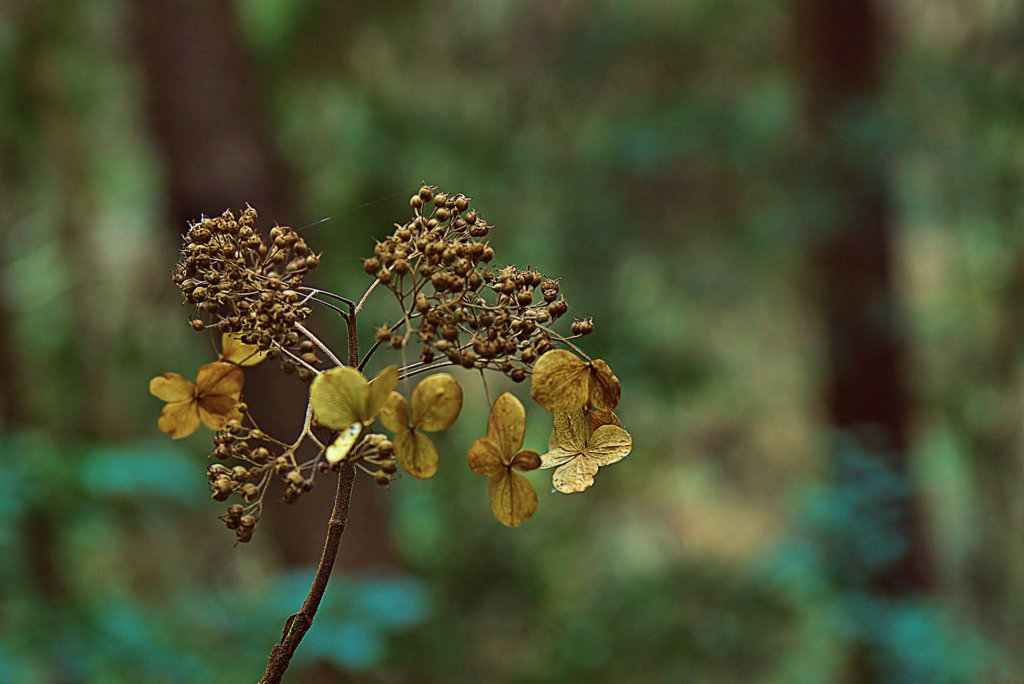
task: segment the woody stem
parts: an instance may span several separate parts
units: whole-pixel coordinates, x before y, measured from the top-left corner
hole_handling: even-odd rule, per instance
[[[283,629],[282,638],[272,649],[265,673],[259,684],[279,684],[298,645],[310,627],[327,586],[346,525],[355,473],[355,467],[350,464],[342,464],[334,505],[328,525],[328,531],[320,561],[310,591],[298,612],[288,618]]]

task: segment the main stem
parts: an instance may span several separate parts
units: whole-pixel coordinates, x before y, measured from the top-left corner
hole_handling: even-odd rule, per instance
[[[284,626],[281,639],[272,649],[266,670],[258,684],[279,684],[300,642],[312,624],[330,577],[347,521],[356,468],[351,463],[344,463],[340,466],[339,479],[334,504],[328,525],[328,530],[321,558],[310,590],[300,610],[288,618]],[[351,305],[347,320],[348,330],[349,364],[355,368],[359,361],[359,352],[356,323],[357,308]]]

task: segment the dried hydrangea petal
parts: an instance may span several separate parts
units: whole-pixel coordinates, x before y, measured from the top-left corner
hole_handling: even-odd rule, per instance
[[[239,367],[232,364],[220,362],[207,363],[199,369],[195,383],[197,396],[204,397],[218,395],[234,395],[236,400],[244,385],[244,373]]]
[[[163,409],[157,424],[159,430],[167,434],[174,439],[184,438],[193,434],[199,428],[200,420],[196,404],[190,399],[166,404]]]
[[[493,515],[503,524],[510,527],[515,527],[532,516],[536,512],[538,505],[538,497],[533,487],[525,477],[507,469],[502,475],[492,478],[489,487],[489,493]]]
[[[398,366],[390,365],[379,372],[369,383],[366,393],[365,404],[361,418],[364,423],[373,421],[380,412],[382,407],[397,384],[399,376]]]
[[[437,373],[426,378],[418,384],[412,395],[411,410],[411,424],[415,427],[432,432],[443,430],[451,426],[457,418],[461,409],[463,397],[462,389],[454,378],[446,373]]]
[[[563,448],[570,451],[584,451],[589,433],[587,421],[579,409],[564,413],[554,413],[553,422],[555,437],[559,445]]]
[[[565,350],[551,350],[542,355],[533,368],[530,392],[533,399],[542,407],[553,412],[566,412],[581,408],[587,403],[590,390],[589,385],[589,368],[587,364],[571,353]]]
[[[611,411],[618,405],[621,393],[620,382],[606,362],[600,359],[594,359],[589,365],[590,382],[588,401],[595,408],[605,411]]]
[[[525,472],[537,469],[541,467],[541,457],[536,451],[530,450],[521,450],[513,458],[511,464],[512,468]]]
[[[396,459],[404,470],[414,477],[422,479],[432,477],[437,471],[439,463],[439,455],[431,439],[417,430],[407,429],[395,435],[394,445]]]
[[[524,437],[526,421],[526,412],[521,402],[511,393],[505,392],[496,399],[491,408],[487,426],[487,437],[498,444],[503,454],[510,457],[522,447]]]
[[[313,412],[319,423],[331,429],[344,430],[360,420],[366,401],[367,379],[357,370],[350,367],[338,367],[319,373],[310,386],[310,401]]]
[[[555,489],[563,493],[575,493],[584,491],[594,483],[594,478],[599,468],[598,464],[592,459],[580,455],[556,469],[553,475],[552,482]]]
[[[167,373],[150,379],[149,390],[152,395],[165,402],[175,402],[192,399],[194,390],[194,384],[177,373]]]
[[[600,466],[605,466],[617,462],[630,453],[631,449],[631,436],[620,427],[612,425],[606,425],[599,428],[591,436],[587,443],[586,454]]]
[[[475,473],[488,477],[500,475],[505,471],[506,467],[503,462],[500,447],[492,439],[485,437],[480,437],[472,444],[467,455],[468,464]]]
[[[404,396],[396,391],[392,391],[383,404],[379,413],[382,423],[386,429],[396,434],[409,429],[408,418],[408,403]]]
[[[356,443],[362,431],[362,423],[357,422],[339,434],[335,441],[325,450],[325,457],[327,462],[333,465],[343,460],[348,454]]]
[[[256,365],[266,359],[267,355],[266,351],[260,351],[258,345],[243,343],[240,335],[231,333],[222,333],[221,344],[222,351],[219,360],[245,367]]]

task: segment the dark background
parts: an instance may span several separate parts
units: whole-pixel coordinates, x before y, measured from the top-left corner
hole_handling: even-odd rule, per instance
[[[272,504],[252,544],[235,548],[205,485],[209,432],[173,443],[155,430],[161,403],[146,393],[148,378],[170,370],[189,376],[212,355],[206,337],[192,333],[169,274],[187,221],[252,203],[264,224],[302,226],[308,242],[324,256],[313,283],[355,297],[366,285],[359,258],[409,213],[408,198],[423,181],[469,195],[490,223],[498,260],[560,276],[574,315],[596,317],[587,350],[612,364],[623,384],[620,416],[634,438],[633,454],[602,472],[591,492],[566,497],[549,493],[549,471],[530,475],[542,498],[537,516],[515,531],[499,526],[488,510],[485,482],[464,467],[464,452],[487,420],[482,390],[469,382],[460,422],[441,439],[442,471],[429,482],[403,478],[385,492],[362,478],[336,576],[287,682],[1007,682],[1024,680],[1024,469],[1022,465],[1024,286],[1024,8],[1019,0],[896,2],[781,0],[435,2],[6,0],[0,20],[0,682],[251,682],[308,588],[330,507],[330,485],[292,507]],[[289,435],[301,424],[303,386],[262,366],[248,373],[247,395]],[[544,450],[549,419],[533,407],[526,446]],[[338,320],[316,319],[325,339],[344,340]],[[395,315],[383,297],[366,324]]]

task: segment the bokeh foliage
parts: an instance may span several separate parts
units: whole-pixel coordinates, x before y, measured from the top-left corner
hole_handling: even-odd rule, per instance
[[[623,420],[635,439],[630,460],[608,471],[586,497],[548,495],[546,473],[527,473],[541,496],[539,513],[514,532],[497,526],[463,452],[486,424],[487,405],[468,377],[464,415],[443,440],[441,473],[425,483],[397,482],[386,497],[390,515],[375,534],[389,536],[402,565],[371,575],[338,576],[300,654],[306,675],[370,681],[844,682],[856,671],[892,682],[971,682],[1024,677],[1024,529],[1021,386],[1024,107],[1020,87],[1024,10],[1020,2],[887,4],[890,29],[879,96],[842,122],[843,149],[816,149],[802,119],[808,93],[793,62],[794,3],[779,1],[388,3],[243,0],[235,8],[270,130],[300,190],[298,216],[262,218],[306,227],[307,240],[326,255],[316,277],[336,292],[362,292],[361,256],[408,213],[406,199],[422,180],[468,193],[492,223],[506,260],[557,274],[578,315],[595,315],[597,330],[587,349],[612,364],[624,387]],[[0,16],[0,333],[7,400],[0,436],[0,681],[247,681],[254,680],[281,622],[300,602],[309,573],[281,567],[270,537],[233,550],[205,496],[202,436],[172,446],[154,439],[158,402],[143,399],[148,378],[169,369],[191,374],[211,353],[188,329],[168,276],[177,246],[165,220],[161,162],[146,124],[126,2],[18,1]],[[812,260],[821,232],[849,201],[826,178],[829,159],[863,154],[888,183],[913,407],[910,480],[886,470],[883,459],[828,426],[821,397],[826,343]],[[889,504],[911,491],[927,509],[935,586],[928,596],[883,598],[869,591],[870,576],[903,547]],[[550,430],[541,411],[529,411],[526,447],[543,450]]]

